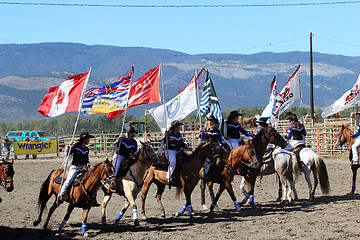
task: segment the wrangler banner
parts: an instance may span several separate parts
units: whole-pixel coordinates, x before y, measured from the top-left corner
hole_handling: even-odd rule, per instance
[[[56,153],[57,151],[57,145],[56,140],[49,140],[47,141],[41,141],[21,142],[14,142],[14,153],[15,155],[28,154],[39,154],[52,153]]]

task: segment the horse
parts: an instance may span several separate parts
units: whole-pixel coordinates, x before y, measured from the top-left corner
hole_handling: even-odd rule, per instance
[[[83,212],[82,235],[87,236],[86,225],[88,214],[96,198],[97,191],[102,185],[115,192],[116,183],[112,163],[107,158],[105,161],[95,165],[93,169],[87,169],[83,176],[83,177],[79,186],[70,186],[65,198],[65,201],[69,203],[66,214],[58,229],[58,233],[60,233],[65,225],[70,216],[71,213],[75,207],[79,207],[83,208]],[[36,226],[40,223],[43,211],[52,195],[58,196],[60,189],[60,184],[55,183],[55,178],[65,171],[62,168],[57,170],[53,170],[42,184],[37,205],[39,209],[39,214],[38,219],[33,222],[33,225]],[[55,200],[48,213],[47,219],[44,224],[44,229],[47,228],[50,218],[53,213],[60,204],[55,197]]]
[[[277,178],[279,181],[279,191],[278,189],[279,194],[277,200],[282,203],[286,201],[286,200],[290,203],[298,198],[297,193],[295,187],[295,183],[300,173],[298,162],[295,154],[291,152],[285,150],[275,149],[271,154],[271,160],[263,164],[259,173],[258,176],[270,175],[276,172]],[[240,188],[246,197],[246,192],[244,188],[245,186],[245,179],[243,176]],[[291,197],[292,193],[293,193],[294,198]]]
[[[10,160],[12,161],[7,161],[3,159],[2,160],[0,163],[0,185],[8,192],[12,192],[14,188],[13,181],[13,177],[15,173],[13,166],[14,159]],[[0,202],[1,204],[2,200],[0,197]]]
[[[139,226],[138,216],[137,211],[137,206],[135,200],[142,187],[143,183],[144,176],[151,164],[157,162],[158,158],[153,148],[147,143],[142,143],[142,146],[137,155],[137,161],[132,165],[127,173],[124,177],[116,177],[117,185],[116,192],[121,196],[125,196],[126,201],[124,206],[116,218],[115,224],[117,224],[126,211],[131,204],[133,211],[134,222],[135,226]],[[112,196],[112,192],[103,189],[105,195],[102,204],[102,223],[106,224],[106,207]]]
[[[352,146],[354,143],[354,138],[350,137],[353,133],[353,131],[346,125],[347,126],[343,125],[342,126],[338,134],[338,139],[335,145],[338,146],[342,146],[346,141],[349,145],[349,157],[350,163],[352,160]],[[352,186],[351,190],[349,194],[351,196],[353,196],[356,188],[356,184],[357,170],[360,166],[360,165],[356,164],[351,164],[351,168],[353,176],[352,177]]]
[[[198,181],[200,178],[201,171],[205,162],[206,158],[212,161],[220,160],[220,156],[223,151],[219,148],[217,144],[213,143],[201,143],[192,153],[186,156],[184,163],[181,169],[175,169],[173,176],[177,179],[176,197],[179,197],[181,187],[182,187],[186,198],[186,202],[181,211],[176,214],[176,216],[180,216],[188,209],[189,216],[192,216],[191,198],[191,194]],[[144,180],[142,196],[142,216],[143,220],[147,219],[145,212],[145,202],[147,194],[152,183],[154,183],[157,185],[157,189],[156,198],[161,211],[161,216],[165,218],[165,210],[162,204],[161,199],[163,193],[166,185],[169,184],[167,178],[166,179],[167,170],[162,169],[158,169],[151,165]]]
[[[226,189],[234,203],[235,207],[238,212],[240,211],[240,206],[243,205],[254,192],[255,180],[261,168],[262,159],[267,147],[268,143],[272,143],[277,146],[286,147],[286,142],[275,129],[273,126],[263,128],[257,133],[255,137],[244,145],[242,145],[232,150],[227,158],[225,158],[223,162],[224,166],[215,168],[213,173],[210,177],[212,181],[220,184],[218,191],[210,207],[210,212],[213,212],[219,198],[224,190]],[[236,199],[232,189],[231,183],[238,168],[240,170],[240,174],[245,177],[246,183],[250,190],[240,205],[236,200]],[[245,151],[249,152],[250,150],[254,154],[248,154],[248,158],[244,158]]]
[[[338,119],[342,118],[342,114],[341,116],[340,112],[333,114],[325,118],[327,119],[334,118],[338,118]]]
[[[241,116],[240,120],[240,124],[244,127],[251,127],[249,128],[253,127],[251,128],[257,127],[256,120],[258,118],[254,117],[245,118]]]

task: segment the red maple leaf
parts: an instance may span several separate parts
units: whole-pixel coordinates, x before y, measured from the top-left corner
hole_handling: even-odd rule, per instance
[[[57,100],[55,104],[56,104],[58,110],[58,104],[62,104],[62,102],[65,96],[65,92],[62,92],[60,88],[57,94]]]

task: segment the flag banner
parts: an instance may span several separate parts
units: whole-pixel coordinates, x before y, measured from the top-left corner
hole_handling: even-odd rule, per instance
[[[204,85],[203,91],[200,102],[200,113],[201,113],[203,117],[207,118],[211,115],[212,115],[219,120],[219,123],[221,123],[222,119],[221,111],[218,99],[211,79],[208,72],[207,71],[207,76]]]
[[[300,69],[300,65],[299,65],[294,73],[289,79],[283,89],[280,91],[275,100],[275,107],[270,119],[270,122],[276,125],[277,125],[280,115],[293,104],[296,100],[301,98],[300,72],[299,69]]]
[[[180,121],[192,112],[197,109],[196,88],[197,87],[196,80],[196,74],[194,76],[185,88],[175,97],[169,101],[163,105],[150,109],[149,111],[154,118],[161,130],[163,134],[170,128],[172,122],[176,120]]]
[[[97,87],[92,88],[86,91],[81,110],[83,114],[88,115],[99,113],[109,113],[115,111],[121,110],[125,110],[127,104],[129,93],[131,78],[133,73],[133,69],[123,76],[120,77],[120,81],[113,83],[113,84]]]
[[[59,86],[51,87],[49,90],[49,94],[45,95],[39,108],[38,107],[38,112],[45,116],[50,117],[54,117],[58,116],[67,112],[78,111],[81,98],[85,84],[89,76],[89,72],[86,72],[70,77],[66,80]]]
[[[261,115],[261,118],[270,118],[272,114],[275,107],[275,100],[278,93],[276,90],[277,81],[276,80],[276,75],[275,75],[272,81],[271,86],[270,97],[268,105],[266,106]]]
[[[128,108],[143,104],[154,103],[160,101],[159,88],[158,84],[159,80],[160,66],[158,66],[146,72],[147,73],[137,80],[135,84],[130,88],[130,92],[128,102]],[[120,114],[126,110],[120,110],[111,112],[107,115],[109,119],[112,119],[120,115]]]
[[[324,109],[321,115],[324,119],[325,118],[333,114],[337,113],[354,105],[359,98],[359,94],[360,88],[359,90],[360,80],[360,73],[355,84],[351,89],[346,92],[337,100],[331,105],[325,108]]]
[[[45,141],[40,141],[22,142],[18,142],[14,141],[14,153],[15,155],[28,154],[39,154],[52,153],[56,153],[57,151],[57,145],[56,140],[49,140]]]

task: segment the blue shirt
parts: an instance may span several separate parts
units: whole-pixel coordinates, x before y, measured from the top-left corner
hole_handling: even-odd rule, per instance
[[[360,134],[360,122],[358,125],[358,128],[357,132],[351,135],[352,138],[357,138]]]
[[[223,147],[227,148],[228,146],[229,145],[225,142],[219,129],[215,128],[217,129],[211,130],[205,130],[204,128],[200,134],[200,137],[202,141],[209,141],[210,138],[212,138],[216,141],[217,140]]]
[[[290,125],[289,128],[289,132],[285,137],[286,139],[290,139],[292,136],[294,140],[302,140],[304,135],[305,137],[306,135],[306,131],[303,125],[301,129],[299,129],[295,126],[294,125]]]
[[[172,132],[168,136],[167,134],[167,139],[168,149],[170,150],[179,151],[183,148],[187,148],[187,146],[184,142],[182,136],[180,132],[176,134]],[[166,144],[166,138],[165,136],[162,140],[162,144]]]
[[[118,154],[125,157],[129,157],[132,154],[136,152],[137,152],[137,142],[134,138],[130,141],[124,136],[121,141],[120,143],[119,150]]]
[[[239,139],[240,137],[240,133],[241,133],[249,137],[251,137],[252,133],[247,131],[237,122],[225,121],[225,123],[227,127],[227,137],[233,139]]]

